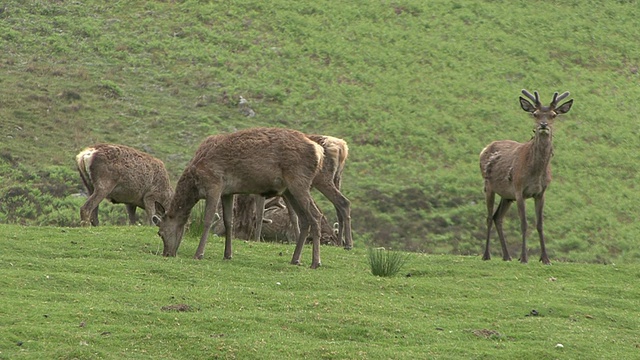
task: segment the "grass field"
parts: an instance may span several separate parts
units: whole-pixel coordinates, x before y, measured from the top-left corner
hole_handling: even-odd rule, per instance
[[[178,358],[521,359],[640,359],[638,304],[640,267],[638,190],[640,161],[638,17],[638,1],[499,1],[281,1],[33,1],[7,0],[0,5],[0,276],[0,359]],[[256,126],[285,127],[344,138],[351,146],[342,188],[351,201],[355,248],[350,252],[323,246],[321,269],[309,270],[310,248],[303,251],[304,266],[289,266],[293,246],[234,241],[234,260],[222,261],[222,240],[212,237],[204,261],[192,261],[196,239],[188,239],[175,259],[159,257],[162,244],[153,227],[123,227],[127,216],[123,206],[101,204],[101,228],[77,228],[83,189],[72,159],[83,148],[99,141],[131,145],[163,160],[175,182],[204,136]],[[539,91],[545,103],[555,91],[570,91],[575,105],[554,127],[553,179],[546,197],[545,232],[552,266],[499,261],[480,261],[485,235],[485,207],[477,154],[493,139],[528,141],[533,123],[520,108],[517,100],[522,88]],[[382,278],[369,274],[366,249],[377,246],[409,251],[409,261],[398,277]],[[513,258],[519,256],[520,240],[517,212],[512,208],[504,227]],[[532,204],[528,204],[531,260],[539,258]],[[248,118],[238,106],[242,95],[256,115]],[[325,200],[315,196],[329,218],[334,212]]]
[[[213,237],[203,261],[190,259],[198,240],[188,238],[175,259],[158,256],[162,244],[152,227],[111,227],[92,228],[23,227],[4,225],[0,229],[0,265],[3,275],[0,279],[0,359],[160,358],[165,359],[222,358],[409,359],[423,358],[454,359],[628,359],[640,357],[639,326],[637,311],[640,295],[637,285],[640,268],[637,264],[615,265],[581,264],[557,262],[551,266],[498,261],[482,262],[479,257],[409,254],[409,260],[399,275],[390,279],[371,276],[366,253],[362,248],[348,252],[336,247],[322,247],[323,266],[317,270],[309,270],[310,248],[304,248],[303,259],[307,266],[289,266],[293,245],[234,241],[234,259],[222,261],[223,240]]]

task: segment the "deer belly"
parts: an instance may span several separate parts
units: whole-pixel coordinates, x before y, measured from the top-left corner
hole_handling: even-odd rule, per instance
[[[523,192],[523,197],[526,198],[531,198],[543,193],[547,187],[540,184],[535,184],[537,185],[530,185],[525,188]]]
[[[253,177],[247,179],[238,177],[226,177],[225,186],[222,193],[229,194],[233,193],[236,194],[240,193],[247,194],[259,194],[266,197],[271,197],[282,194],[286,190],[286,186],[282,178],[268,179]]]
[[[107,198],[109,201],[115,204],[121,203],[128,204],[136,205],[137,207],[144,208],[144,204],[142,200],[142,196],[134,192],[129,191],[116,187],[109,195]]]

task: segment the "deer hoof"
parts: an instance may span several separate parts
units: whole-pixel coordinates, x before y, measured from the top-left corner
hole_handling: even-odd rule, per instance
[[[226,256],[226,254],[223,258],[223,260],[231,260],[232,258],[232,256]]]
[[[316,264],[312,264],[310,268],[312,269],[316,269],[321,266],[321,263],[320,262]]]
[[[204,254],[195,254],[193,258],[197,260],[202,260],[204,256]]]
[[[302,265],[300,261],[298,260],[292,260],[291,263],[293,265]]]
[[[344,250],[352,250],[352,246],[346,245],[344,246]]]
[[[484,256],[483,254],[482,260],[487,261],[487,260],[491,260],[491,256],[487,254],[485,254]]]

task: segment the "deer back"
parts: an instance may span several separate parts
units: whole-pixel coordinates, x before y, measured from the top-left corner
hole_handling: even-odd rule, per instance
[[[321,167],[324,159],[324,152],[322,147],[296,130],[273,128],[254,128],[227,134],[209,136],[200,146],[188,167],[194,177],[201,194],[204,194],[209,186],[222,186],[222,195],[237,193],[271,195],[280,194],[288,187],[304,186],[310,184]]]

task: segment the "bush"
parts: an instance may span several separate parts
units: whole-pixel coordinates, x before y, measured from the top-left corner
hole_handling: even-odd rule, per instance
[[[369,264],[373,275],[383,277],[391,277],[396,275],[402,268],[408,259],[408,254],[396,251],[390,251],[383,248],[370,248],[368,251]]]

